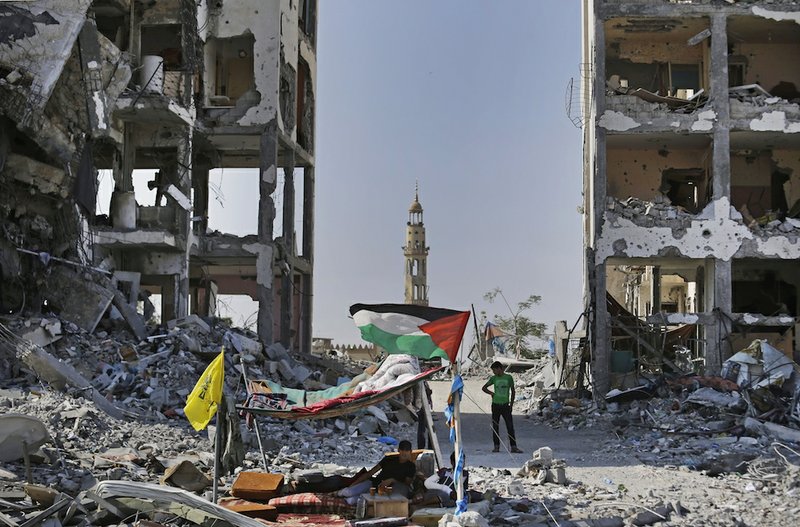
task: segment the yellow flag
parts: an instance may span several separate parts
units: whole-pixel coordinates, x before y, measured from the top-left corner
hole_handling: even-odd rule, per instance
[[[216,412],[222,396],[224,379],[224,347],[222,351],[208,366],[189,395],[184,410],[186,416],[192,426],[198,431],[206,427]]]

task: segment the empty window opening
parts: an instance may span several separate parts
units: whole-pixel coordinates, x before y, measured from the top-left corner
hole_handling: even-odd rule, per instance
[[[711,141],[709,137],[697,136],[679,136],[668,139],[657,136],[646,138],[623,136],[609,136],[607,143],[607,196],[619,201],[618,206],[635,222],[647,215],[654,221],[674,219],[682,214],[696,215],[709,203],[711,195]]]
[[[800,287],[800,270],[794,261],[769,261],[748,259],[746,260],[734,260],[732,267],[732,301],[733,311],[737,313],[745,313],[760,314],[766,316],[797,316],[798,310],[798,287]]]
[[[661,192],[666,195],[672,205],[680,207],[695,215],[708,201],[708,188],[705,170],[701,168],[691,168],[689,169],[667,169],[662,172]]]
[[[740,134],[732,134],[731,171],[731,203],[742,215],[746,225],[757,224],[761,225],[777,219],[782,221],[787,217],[800,217],[800,149],[784,149],[760,150],[753,148],[748,139]]]
[[[616,265],[607,267],[607,290],[632,316],[641,318],[658,313],[692,313],[703,311],[701,302],[703,266],[691,261],[684,265]]]
[[[229,168],[217,168],[209,171],[208,188],[208,207],[207,214],[209,231],[218,231],[239,236],[258,233],[259,175],[259,169]]]
[[[660,18],[637,19],[617,18],[605,22],[606,44],[606,70],[609,92],[613,94],[631,94],[646,98],[650,95],[691,99],[708,90],[709,38],[709,22],[706,18],[688,19]]]
[[[213,62],[209,66],[213,68],[206,80],[210,84],[208,92],[210,106],[234,106],[239,99],[249,92],[255,90],[254,65],[254,39],[253,34],[226,39],[211,39],[208,48],[213,54]]]
[[[140,47],[142,57],[149,55],[158,56],[162,57],[165,71],[177,71],[181,70],[183,63],[181,40],[181,24],[161,24],[159,25],[143,25],[141,28],[141,42]]]
[[[757,84],[772,95],[789,100],[800,98],[800,62],[793,60],[786,60],[786,57],[796,57],[800,55],[800,26],[791,21],[777,21],[759,17],[734,16],[728,19],[729,71],[729,82],[731,86]]]
[[[258,314],[259,304],[248,295],[219,294],[216,298],[216,316],[229,321],[235,326],[253,330],[256,326]]]
[[[120,51],[128,51],[129,29],[129,24],[127,23],[125,13],[112,8],[105,8],[95,7],[95,16],[98,32],[100,33],[115,45]]]

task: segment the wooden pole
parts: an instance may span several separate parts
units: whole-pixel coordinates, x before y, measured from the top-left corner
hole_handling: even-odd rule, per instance
[[[420,381],[420,389],[422,393],[422,411],[426,424],[429,440],[431,444],[431,447],[434,452],[436,464],[439,469],[445,467],[437,435],[434,428],[432,416],[432,410],[429,404],[425,381]]]

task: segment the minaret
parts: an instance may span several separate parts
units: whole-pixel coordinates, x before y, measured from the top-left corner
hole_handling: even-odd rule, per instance
[[[405,260],[405,304],[428,305],[427,264],[427,258],[429,249],[426,245],[425,230],[423,219],[423,209],[419,201],[418,183],[415,192],[415,198],[409,209],[409,220],[407,224],[406,244],[403,248]]]

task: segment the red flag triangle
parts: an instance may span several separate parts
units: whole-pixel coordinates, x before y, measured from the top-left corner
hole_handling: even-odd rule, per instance
[[[422,331],[429,335],[434,343],[447,354],[451,363],[455,361],[470,315],[470,311],[466,311],[438,319],[419,326]]]

